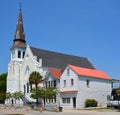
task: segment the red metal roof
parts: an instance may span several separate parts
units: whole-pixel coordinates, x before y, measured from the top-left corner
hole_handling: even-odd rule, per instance
[[[61,74],[62,74],[62,70],[58,69],[50,68],[49,70],[52,75],[57,79],[60,78]]]
[[[91,69],[79,67],[78,66],[68,65],[73,71],[79,75],[84,75],[85,76],[97,78],[101,79],[112,80],[106,73],[100,70]]]

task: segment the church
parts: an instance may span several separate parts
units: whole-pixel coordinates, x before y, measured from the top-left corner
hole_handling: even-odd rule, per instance
[[[17,91],[20,91],[24,93],[24,100],[20,100],[21,105],[22,103],[23,105],[24,101],[29,102],[34,102],[35,100],[30,97],[30,88],[29,77],[32,72],[35,71],[39,72],[43,77],[44,81],[43,85],[56,86],[59,91],[59,93],[56,98],[58,99],[51,101],[57,104],[57,106],[61,106],[67,108],[74,108],[78,109],[79,108],[84,107],[84,102],[86,99],[93,98],[97,100],[98,102],[103,104],[103,106],[106,106],[107,100],[107,96],[110,95],[112,89],[111,84],[111,80],[112,80],[107,74],[102,71],[96,69],[89,60],[88,58],[65,54],[46,50],[37,48],[30,46],[26,43],[23,23],[22,12],[20,8],[19,12],[17,24],[15,33],[12,47],[11,48],[11,59],[8,65],[7,87],[7,92],[13,93]],[[17,104],[17,102],[13,98],[6,102],[9,106],[12,102],[12,104]]]

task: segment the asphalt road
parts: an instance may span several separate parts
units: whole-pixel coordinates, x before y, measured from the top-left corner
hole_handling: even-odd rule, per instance
[[[2,108],[4,109],[0,109],[0,115],[102,115],[100,114],[105,115],[120,115],[120,111],[116,110],[63,110],[63,112],[54,112],[44,111],[42,112],[28,109],[24,108],[25,109],[18,109],[10,108],[12,109],[6,108],[7,109]]]

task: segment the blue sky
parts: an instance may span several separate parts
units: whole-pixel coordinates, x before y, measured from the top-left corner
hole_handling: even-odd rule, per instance
[[[105,71],[108,75],[114,79],[120,79],[120,21],[120,0],[0,0],[0,41],[1,39],[0,46],[0,50],[1,54],[0,59],[0,73],[7,72],[7,67],[10,60],[10,49],[13,43],[14,35],[16,27],[18,15],[19,7],[19,3],[22,2],[22,9],[24,28],[25,31],[27,44],[31,46],[48,50],[74,55],[78,56],[87,57],[97,69]]]

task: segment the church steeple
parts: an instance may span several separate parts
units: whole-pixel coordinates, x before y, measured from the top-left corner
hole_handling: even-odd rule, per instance
[[[22,13],[21,9],[20,7],[18,18],[16,29],[16,31],[14,37],[14,41],[13,45],[11,49],[15,49],[13,48],[18,47],[26,48],[26,45],[25,36],[23,24]]]

